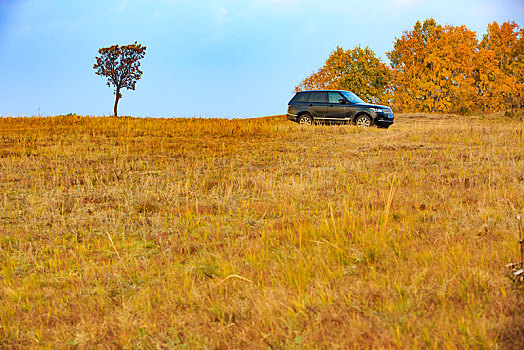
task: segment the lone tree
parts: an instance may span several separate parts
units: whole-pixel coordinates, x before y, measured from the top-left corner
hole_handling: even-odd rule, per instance
[[[96,62],[93,67],[96,71],[97,75],[103,76],[108,78],[107,87],[113,85],[115,88],[114,92],[116,97],[114,107],[114,117],[118,116],[117,111],[118,101],[122,96],[120,92],[123,87],[134,91],[136,83],[140,78],[143,72],[139,69],[140,65],[139,60],[145,56],[146,47],[136,43],[123,46],[115,45],[105,48],[100,48],[98,51],[100,55],[96,57]]]

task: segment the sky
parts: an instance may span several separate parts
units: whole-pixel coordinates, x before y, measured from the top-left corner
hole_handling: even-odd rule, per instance
[[[140,62],[143,74],[134,91],[124,90],[118,108],[119,115],[139,117],[206,117],[239,118],[284,114],[295,87],[305,78],[321,67],[331,52],[338,46],[351,50],[355,45],[369,46],[384,62],[388,63],[385,53],[393,48],[394,41],[406,30],[411,30],[416,22],[432,17],[440,24],[465,25],[482,37],[489,23],[512,20],[524,28],[524,0],[321,0],[24,0],[0,0],[0,116],[50,116],[74,113],[80,115],[105,116],[113,114],[114,90],[106,86],[106,79],[96,75],[93,66],[99,48],[138,42],[147,47],[145,58]]]

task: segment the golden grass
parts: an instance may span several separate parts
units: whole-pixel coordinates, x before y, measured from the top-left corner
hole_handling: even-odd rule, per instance
[[[49,118],[0,118],[0,347],[24,348],[42,345],[51,347],[200,348],[483,348],[524,346],[524,295],[505,276],[504,264],[517,259],[517,214],[524,209],[524,123],[498,118],[401,115],[389,130],[336,126],[301,127],[280,117],[243,120],[97,118],[73,116]]]

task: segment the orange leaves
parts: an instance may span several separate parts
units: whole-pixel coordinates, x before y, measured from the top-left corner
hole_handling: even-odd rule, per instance
[[[470,109],[472,90],[467,88],[467,77],[471,76],[472,64],[477,42],[475,34],[464,26],[459,27],[438,25],[433,19],[427,19],[422,25],[419,21],[414,27],[413,31],[404,32],[403,36],[396,40],[393,51],[386,53],[391,60],[392,68],[398,72],[395,76],[395,104],[397,108],[407,111],[416,111],[439,112],[450,111],[457,108]]]
[[[363,48],[357,46],[352,50],[345,50],[339,47],[331,53],[323,67],[309,77],[303,80],[300,85],[296,87],[296,91],[315,89],[339,89],[356,91],[362,98],[375,102],[383,102],[388,99],[389,85],[391,78],[389,69],[375,54],[369,47]]]
[[[146,47],[136,43],[123,46],[115,45],[105,48],[98,49],[100,56],[96,57],[96,62],[93,67],[98,75],[108,78],[107,85],[116,87],[114,92],[116,97],[114,109],[114,115],[117,116],[117,109],[118,101],[122,96],[120,91],[124,88],[135,90],[136,82],[140,79],[143,72],[140,69],[140,61],[145,55]]]
[[[495,22],[489,25],[487,32],[479,43],[476,34],[465,26],[440,25],[432,17],[422,23],[417,21],[412,30],[404,31],[401,37],[395,40],[393,50],[386,53],[390,61],[390,68],[381,62],[367,46],[364,50],[359,46],[346,51],[339,47],[330,55],[323,67],[307,78],[297,87],[296,91],[308,89],[345,89],[353,91],[365,99],[375,102],[386,101],[393,104],[399,111],[450,112],[467,113],[473,111],[492,111],[524,107],[524,28],[520,28],[515,22],[506,22],[501,25]]]
[[[98,49],[100,56],[96,57],[96,62],[93,67],[96,71],[97,75],[108,77],[108,85],[113,85],[118,90],[125,88],[134,90],[136,82],[140,79],[142,72],[139,68],[140,64],[139,60],[145,56],[146,47],[136,43],[123,46],[115,45],[105,48]]]
[[[516,107],[521,109],[524,105],[524,101],[523,46],[523,38],[524,28],[520,29],[518,25],[514,22],[506,22],[499,26],[497,22],[493,22],[492,24],[488,25],[488,29],[479,46],[479,50],[477,58],[477,64],[478,70],[476,73],[475,86],[479,93],[483,109],[490,111]]]
[[[412,31],[406,31],[401,38],[397,39],[393,50],[387,53],[394,71],[395,97],[396,106],[405,111],[454,112],[466,113],[473,110],[492,111],[515,107],[522,107],[523,100],[522,49],[519,50],[523,31],[513,22],[508,22],[500,26],[495,22],[488,26],[488,32],[479,45],[476,34],[463,26],[438,25],[432,18],[421,24],[417,22]]]

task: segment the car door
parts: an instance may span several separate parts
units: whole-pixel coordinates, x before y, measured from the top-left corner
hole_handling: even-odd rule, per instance
[[[326,118],[330,120],[337,121],[343,121],[351,118],[351,110],[350,103],[340,93],[336,92],[328,92],[328,104]]]
[[[327,92],[319,91],[313,91],[310,95],[308,102],[308,109],[314,119],[320,120],[324,120],[326,116],[328,103],[327,96]]]

